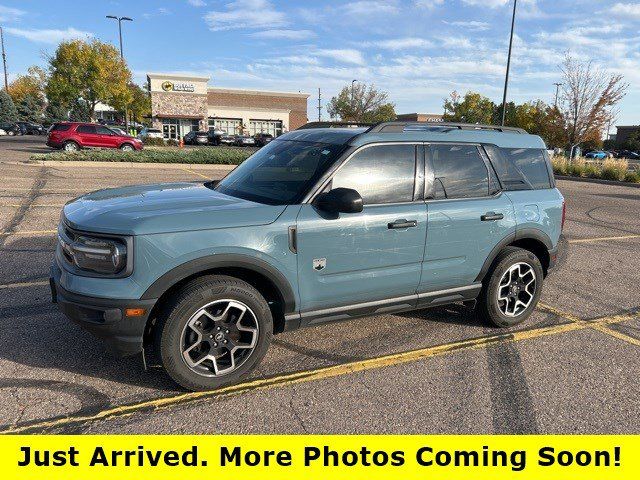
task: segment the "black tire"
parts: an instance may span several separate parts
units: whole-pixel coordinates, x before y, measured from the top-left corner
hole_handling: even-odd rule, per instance
[[[129,143],[124,143],[118,148],[122,151],[134,151],[135,149],[133,145]]]
[[[183,388],[194,391],[210,390],[238,382],[255,368],[266,354],[273,335],[273,319],[267,302],[257,290],[247,283],[234,277],[215,275],[208,275],[194,280],[182,287],[169,301],[159,316],[155,332],[155,344],[156,352],[169,376]],[[256,345],[249,352],[246,359],[233,370],[228,373],[217,376],[206,376],[195,371],[189,366],[183,357],[183,333],[187,324],[198,310],[208,304],[218,300],[231,300],[242,303],[248,307],[256,320],[258,328]]]
[[[66,152],[73,151],[79,151],[80,147],[76,142],[72,141],[68,141],[64,143],[63,142],[62,149],[64,151],[68,151]]]
[[[544,279],[544,272],[540,261],[536,255],[527,250],[515,247],[506,247],[498,256],[494,262],[485,279],[478,301],[476,310],[480,318],[490,325],[502,328],[512,327],[525,321],[533,312],[539,301],[542,291]],[[497,299],[500,282],[503,277],[510,268],[519,263],[529,265],[535,274],[535,292],[532,299],[526,309],[514,316],[507,316],[501,309]]]

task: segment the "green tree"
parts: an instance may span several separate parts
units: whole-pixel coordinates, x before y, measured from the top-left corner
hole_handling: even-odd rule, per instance
[[[76,99],[71,106],[69,114],[69,120],[77,122],[88,122],[92,121],[92,110],[90,104],[82,99]]]
[[[623,148],[636,152],[640,152],[640,128],[638,130],[631,134],[628,138],[624,143]]]
[[[17,113],[20,120],[24,121],[37,123],[42,121],[44,114],[44,103],[42,99],[31,94],[27,94],[20,99],[16,104]]]
[[[14,122],[18,120],[18,113],[14,103],[10,95],[3,89],[0,93],[0,122]]]
[[[124,111],[126,107],[132,119],[136,122],[141,123],[151,115],[151,102],[148,90],[133,83],[130,83],[128,88],[129,94],[129,103],[124,103],[121,98],[112,106],[118,110]]]
[[[377,90],[374,85],[369,85],[362,83],[345,86],[339,94],[331,99],[327,107],[327,111],[331,117],[337,117],[344,121],[348,121],[372,123],[394,120],[396,118],[395,105],[388,101],[388,93]]]
[[[88,42],[80,40],[63,41],[59,46],[53,56],[49,58],[49,66],[50,74],[46,89],[47,98],[51,101],[72,108],[74,103],[79,99],[83,100],[89,112],[90,118],[94,118],[95,106],[100,102],[110,105],[121,104],[128,104],[131,100],[129,86],[131,79],[131,73],[126,64],[120,57],[119,51],[111,45],[95,40]]]
[[[69,119],[69,113],[68,109],[64,106],[60,105],[59,103],[49,102],[46,107],[44,111],[44,123],[50,124],[61,121],[65,121]]]
[[[463,98],[455,91],[444,101],[444,107],[445,113],[443,117],[445,121],[475,124],[491,124],[496,114],[496,104],[488,98],[476,92],[467,92]]]

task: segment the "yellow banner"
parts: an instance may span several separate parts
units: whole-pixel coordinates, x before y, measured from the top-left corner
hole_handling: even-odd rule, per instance
[[[332,480],[421,479],[501,479],[512,478],[552,480],[557,479],[601,480],[640,478],[640,436],[225,436],[6,436],[0,437],[0,470],[4,479],[91,480],[173,480],[177,478],[220,478],[273,480],[278,479]]]

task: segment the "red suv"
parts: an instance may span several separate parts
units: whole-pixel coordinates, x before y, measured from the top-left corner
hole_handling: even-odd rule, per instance
[[[143,146],[142,142],[137,138],[127,135],[123,135],[116,132],[103,125],[90,123],[63,122],[54,124],[51,128],[48,135],[47,145],[53,148],[62,149],[66,151],[76,151],[82,148],[118,148],[124,151],[142,150]]]

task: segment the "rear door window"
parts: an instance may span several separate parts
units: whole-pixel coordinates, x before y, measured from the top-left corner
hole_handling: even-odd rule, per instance
[[[95,134],[96,130],[95,126],[87,125],[81,125],[77,127],[76,131],[77,133],[86,134]]]
[[[332,179],[331,189],[342,187],[356,190],[362,196],[364,205],[413,202],[415,176],[416,154],[416,146],[412,144],[395,144],[391,145],[379,145],[365,148],[355,153],[338,171]]]
[[[493,146],[484,146],[500,180],[503,185],[504,190],[517,190],[546,189],[551,188],[551,180],[544,150],[540,149],[512,148],[500,148]]]
[[[486,165],[476,145],[429,145],[429,154],[434,171],[435,181],[435,199],[442,199],[471,198],[488,196],[490,192],[489,185],[489,173]]]

